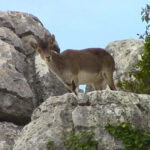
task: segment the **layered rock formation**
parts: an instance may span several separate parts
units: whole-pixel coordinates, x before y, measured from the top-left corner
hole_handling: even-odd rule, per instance
[[[104,128],[108,122],[112,124],[117,125],[125,121],[131,122],[136,127],[142,127],[148,132],[150,128],[150,95],[128,93],[121,91],[112,91],[108,90],[90,92],[86,94],[80,94],[78,97],[71,93],[69,94],[67,90],[63,85],[48,69],[45,63],[36,52],[32,50],[29,44],[29,41],[34,39],[34,36],[38,36],[43,40],[45,32],[48,36],[50,34],[36,17],[25,13],[17,12],[0,12],[0,94],[0,150],[46,150],[46,142],[50,140],[54,142],[58,150],[65,150],[63,143],[64,140],[63,133],[72,129],[72,125],[77,132],[85,130],[87,131],[92,130],[95,134],[95,138],[99,141],[98,150],[115,150],[124,148],[124,146],[121,142],[114,139]],[[116,71],[114,74],[115,83],[119,79],[123,79],[128,78],[128,73],[133,69],[132,66],[140,59],[139,54],[143,49],[144,44],[140,41],[131,39],[131,40],[118,41],[110,43],[106,48],[113,56],[116,63]],[[57,51],[59,48],[57,44]]]
[[[46,150],[46,142],[50,140],[54,142],[57,147],[57,150],[65,150],[63,143],[65,139],[62,134],[72,129],[73,125],[76,131],[76,132],[92,130],[95,134],[95,138],[99,141],[98,150],[112,150],[123,149],[124,147],[121,142],[122,141],[117,141],[104,129],[107,123],[109,122],[114,125],[118,125],[122,122],[130,122],[136,127],[140,127],[146,129],[148,132],[150,128],[150,96],[142,94],[140,95],[136,94],[117,91],[103,90],[105,91],[94,91],[90,93],[80,95],[77,97],[72,94],[66,94],[62,96],[52,97],[49,98],[36,109],[34,111],[32,115],[32,120],[29,124],[24,127],[15,143],[13,150],[20,150],[24,149],[28,150],[32,149],[33,150]]]
[[[0,71],[0,98],[1,96],[0,105],[0,121],[8,121],[13,122],[17,124],[25,124],[29,122],[31,114],[34,108],[50,96],[61,95],[67,92],[66,88],[61,84],[53,74],[49,72],[47,66],[41,59],[38,54],[35,53],[31,48],[29,44],[30,40],[34,39],[34,36],[37,36],[43,39],[45,33],[50,35],[50,33],[45,29],[40,21],[35,17],[31,15],[25,13],[15,12],[0,12]]]

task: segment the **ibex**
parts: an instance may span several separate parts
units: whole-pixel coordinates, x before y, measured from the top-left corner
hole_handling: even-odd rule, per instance
[[[102,88],[102,83],[104,79],[109,86],[111,90],[115,90],[115,88],[113,78],[113,74],[115,67],[115,63],[113,57],[107,52],[103,49],[99,48],[89,48],[81,50],[76,50],[68,49],[61,53],[58,53],[54,51],[54,47],[56,48],[55,38],[54,34],[49,37],[45,35],[45,37],[44,41],[43,41],[36,37],[36,42],[35,44],[32,40],[30,43],[31,47],[37,51],[40,55],[42,59],[46,62],[49,68],[63,83],[69,90],[73,92],[77,95],[77,87],[81,84],[88,84],[92,85],[95,90],[101,90]]]

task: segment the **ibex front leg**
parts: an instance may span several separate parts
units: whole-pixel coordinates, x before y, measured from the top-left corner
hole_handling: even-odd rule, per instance
[[[74,92],[76,96],[77,94],[76,89],[77,87],[74,81],[74,79],[71,84],[67,83],[66,84],[65,82],[66,86],[70,92]]]
[[[72,84],[72,90],[75,94],[76,95],[77,95],[76,88],[77,88],[73,79]]]

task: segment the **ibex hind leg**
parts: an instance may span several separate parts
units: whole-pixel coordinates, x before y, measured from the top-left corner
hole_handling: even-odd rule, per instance
[[[95,90],[102,90],[103,88],[102,87],[103,83],[103,79],[102,79],[98,81],[97,81],[92,84],[92,86],[94,89]]]
[[[74,82],[69,83],[65,82],[64,84],[66,88],[67,88],[70,93],[74,92],[76,88],[76,84],[75,86]]]
[[[111,90],[116,90],[113,79],[113,71],[112,73],[108,72],[104,72],[103,75],[103,77]]]
[[[70,92],[74,92],[76,96],[77,94],[78,96],[77,92],[78,94],[78,89],[77,85],[74,81],[74,80],[70,83],[65,82],[64,84],[67,88],[69,91]]]
[[[72,84],[72,91],[76,94],[74,95],[78,95],[76,90],[77,88],[73,79]]]

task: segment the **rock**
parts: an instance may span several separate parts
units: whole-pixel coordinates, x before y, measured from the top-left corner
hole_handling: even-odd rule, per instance
[[[17,136],[21,129],[21,128],[11,123],[4,122],[2,123],[1,121],[0,126],[0,150],[12,150],[13,144],[14,144],[14,140]]]
[[[12,44],[15,48],[15,49],[19,50],[23,49],[22,41],[21,40],[13,31],[8,28],[4,27],[0,27],[0,39],[10,44],[11,46]]]
[[[86,93],[93,91],[94,91],[94,88],[90,85],[86,85],[85,90]]]
[[[143,128],[148,132],[150,128],[150,117],[149,119],[150,111],[150,95],[127,93],[128,92],[116,91],[105,90],[103,91],[95,91],[88,93],[84,95],[83,94],[78,97],[73,94],[66,94],[61,96],[51,97],[49,98],[37,108],[34,111],[32,115],[32,120],[29,124],[24,127],[19,136],[15,142],[13,149],[14,150],[30,149],[35,150],[39,149],[46,150],[46,142],[50,140],[54,142],[58,150],[65,150],[63,143],[64,138],[63,134],[72,129],[72,126],[74,126],[76,132],[92,130],[95,134],[95,139],[99,141],[99,146],[98,150],[108,150],[123,149],[124,147],[121,141],[116,140],[104,129],[107,123],[110,123],[114,125],[118,125],[122,122],[128,121],[132,123],[134,127],[138,127]],[[82,103],[79,101],[82,100]]]
[[[46,73],[39,74],[47,67],[40,63],[42,62],[41,58],[37,57],[38,54],[33,50],[29,44],[31,40],[34,40],[34,37],[37,36],[42,40],[44,39],[44,34],[51,35],[47,29],[46,30],[38,18],[37,18],[32,15],[26,13],[9,11],[5,12],[0,11],[0,71],[0,121],[7,121],[15,123],[20,125],[27,124],[30,120],[33,109],[43,102],[46,99],[50,96],[59,95],[63,94],[68,92],[62,83],[60,83],[56,77],[48,71],[48,67]],[[56,41],[56,51],[59,52],[59,47]]]
[[[11,11],[4,12],[0,11],[0,26],[6,27],[12,30],[20,37],[26,36],[27,34],[31,34],[35,33],[33,34],[38,35],[44,36],[43,29],[41,28],[42,24],[38,18],[32,15],[26,13]]]
[[[0,85],[1,89],[3,89],[7,91],[11,91],[18,94],[20,97],[24,97],[31,98],[32,96],[32,92],[26,80],[22,74],[24,72],[23,67],[24,65],[25,67],[25,56],[15,50],[13,46],[11,46],[8,44],[2,41],[0,41],[0,74],[1,76],[0,81]]]
[[[33,108],[33,104],[32,100],[33,94],[27,82],[22,73],[24,72],[23,67],[25,64],[24,59],[24,55],[16,51],[13,46],[10,45],[0,40],[0,89],[0,120],[9,121],[16,122],[14,123],[24,124],[25,122],[29,122],[30,118]],[[21,122],[20,118],[24,119]]]
[[[117,41],[109,43],[107,47],[106,46],[106,51],[108,51],[113,57],[115,61],[115,65],[114,78],[115,85],[117,84],[118,80],[122,80],[121,81],[125,79],[128,80],[130,79],[129,73],[135,69],[134,65],[141,59],[140,54],[144,49],[144,43],[142,41],[133,39],[128,39],[130,40],[125,40]],[[90,86],[88,85],[86,88],[86,92],[89,92],[95,90]],[[103,89],[106,89],[106,85],[103,85]]]
[[[136,70],[135,69],[134,65],[140,60],[140,54],[144,49],[144,43],[142,41],[133,39],[129,39],[129,40],[116,41],[111,43],[106,47],[106,51],[110,52],[114,58],[115,60],[116,72],[115,70],[114,77],[116,83],[118,80],[129,79],[129,74],[132,70]]]
[[[45,32],[48,35],[50,35],[49,31],[45,29],[43,25],[38,18],[30,14],[20,12],[10,11],[4,12],[0,11],[0,27],[5,27],[9,29],[13,32],[19,37],[22,39],[23,39],[23,43],[22,43],[24,47],[23,46],[22,52],[26,54],[26,55],[32,53],[31,47],[29,50],[29,41],[31,40],[31,36],[33,39],[33,36],[37,36],[41,39],[44,39]],[[58,49],[57,50],[59,53]]]

